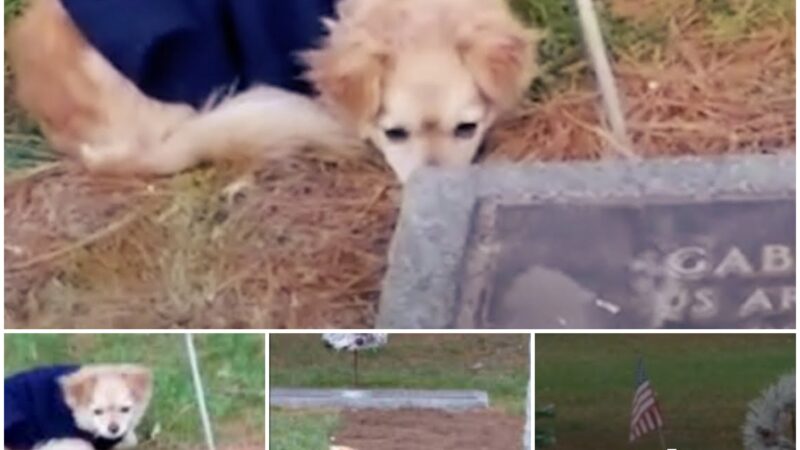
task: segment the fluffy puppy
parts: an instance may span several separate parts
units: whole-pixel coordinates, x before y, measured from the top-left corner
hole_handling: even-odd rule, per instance
[[[521,99],[536,71],[535,49],[536,33],[523,27],[513,16],[505,0],[344,0],[338,5],[339,20],[325,21],[330,33],[323,46],[304,55],[310,69],[307,75],[320,92],[321,100],[363,138],[379,149],[401,180],[407,179],[414,169],[424,165],[445,166],[465,166],[473,161],[489,127]]]
[[[5,447],[12,450],[45,449],[49,450],[90,448],[100,450],[133,446],[136,442],[135,429],[147,409],[152,391],[152,376],[148,369],[133,365],[88,365],[84,366],[58,366],[42,367],[19,373],[5,379],[4,385],[5,401]]]
[[[245,90],[218,98],[210,89],[208,107],[195,107],[179,98],[167,102],[147,95],[86,39],[59,0],[37,0],[15,24],[8,37],[8,50],[21,104],[37,119],[48,139],[57,150],[79,155],[90,169],[127,173],[169,174],[203,161],[248,156],[278,157],[309,146],[338,151],[358,149],[363,139],[379,149],[400,179],[405,181],[416,168],[425,165],[459,166],[471,163],[490,126],[520,98],[535,72],[534,34],[514,19],[505,0],[339,0],[336,19],[327,19],[328,34],[321,46],[304,53],[306,76],[318,93],[320,101],[288,90],[254,83]]]

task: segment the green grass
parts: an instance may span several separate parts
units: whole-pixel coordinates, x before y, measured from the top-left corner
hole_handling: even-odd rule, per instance
[[[659,398],[666,422],[665,436],[669,447],[684,450],[728,450],[741,447],[741,428],[748,403],[781,375],[794,370],[795,341],[793,336],[774,335],[538,335],[536,345],[536,405],[556,404],[557,418],[547,422],[555,427],[558,444],[553,449],[558,450],[594,448],[625,448],[638,449],[659,448],[656,433],[631,446],[627,442],[630,410],[633,392],[634,374],[637,351],[644,355],[648,375]]]
[[[129,362],[147,365],[154,370],[155,389],[152,403],[139,430],[139,438],[145,441],[156,429],[161,431],[143,447],[169,449],[195,446],[203,440],[190,371],[182,335],[34,335],[14,334],[5,336],[5,375],[33,366],[58,363]],[[259,442],[263,440],[264,418],[264,347],[262,335],[216,335],[196,335],[195,341],[206,390],[209,409],[218,439],[221,443],[242,441]]]
[[[17,16],[22,10],[27,0],[5,0],[4,7],[4,21],[7,25],[10,20]]]
[[[534,98],[540,97],[583,72],[582,69],[575,72],[575,65],[581,63],[583,56],[580,29],[577,19],[577,13],[574,2],[561,0],[511,0],[512,7],[523,21],[540,29],[545,32],[538,49],[541,74],[534,82],[531,91]]]
[[[328,448],[330,438],[337,425],[338,418],[335,412],[292,411],[273,408],[270,413],[270,449],[275,450],[324,450]]]
[[[726,1],[716,0],[702,0],[709,17],[711,25],[710,27],[712,35],[718,39],[732,39],[749,33],[756,29],[761,29],[777,23],[795,23],[795,9],[796,5],[794,0],[769,0],[759,1],[731,0]]]
[[[376,388],[447,389],[475,389],[488,391],[492,404],[516,415],[524,415],[529,366],[528,335],[391,335],[387,346],[377,351],[362,353],[359,362],[361,387]],[[352,380],[352,359],[350,353],[337,353],[324,348],[319,335],[272,335],[270,341],[270,385],[286,387],[350,387]]]
[[[585,78],[589,73],[586,61],[581,29],[579,24],[577,9],[574,0],[510,0],[512,7],[524,22],[545,32],[538,48],[540,75],[534,80],[531,90],[532,99],[543,98],[573,84],[585,82]],[[667,25],[665,21],[649,23],[638,23],[612,15],[601,1],[598,8],[603,33],[613,53],[620,51],[626,51],[635,44],[639,47],[645,44],[646,52],[653,53],[662,48],[665,43]]]

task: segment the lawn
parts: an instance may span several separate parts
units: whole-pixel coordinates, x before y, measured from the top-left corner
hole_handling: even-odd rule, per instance
[[[794,370],[795,338],[791,335],[538,335],[536,339],[536,384],[535,401],[538,406],[554,403],[557,413],[556,419],[546,421],[555,427],[557,443],[553,450],[584,450],[590,442],[592,448],[612,449],[617,448],[646,449],[658,448],[658,436],[654,433],[632,446],[627,443],[637,353],[644,355],[648,375],[659,399],[665,419],[666,427],[664,432],[668,446],[682,450],[728,450],[741,447],[741,430],[748,403],[757,397],[761,391],[781,376]]]
[[[529,367],[529,335],[410,335],[392,334],[387,346],[378,350],[362,352],[359,361],[360,385],[364,388],[464,389],[484,390],[489,393],[491,406],[517,416],[524,416]],[[352,385],[352,359],[350,353],[337,353],[324,347],[319,335],[273,334],[270,338],[270,387],[346,387]],[[337,414],[333,411],[293,411],[271,408],[270,425],[271,448],[278,450],[302,450],[324,448],[337,425]]]
[[[42,335],[6,334],[5,339],[5,375],[37,365],[61,363],[103,363],[126,362],[143,364],[153,368],[155,385],[153,400],[138,433],[144,449],[200,448],[203,438],[190,370],[182,335]],[[195,344],[204,381],[208,405],[217,440],[223,446],[245,444],[263,444],[264,428],[264,335],[215,335],[195,335]]]
[[[500,407],[514,414],[524,414],[529,367],[529,335],[390,335],[388,346],[376,351],[363,352],[359,361],[359,376],[362,387],[369,388],[450,389],[471,389],[484,390],[489,393],[492,405]],[[319,335],[272,335],[270,339],[270,386],[291,387],[350,387],[352,380],[352,359],[349,353],[336,353],[324,347]]]
[[[278,408],[270,408],[270,450],[325,450],[330,444],[330,438],[338,425],[338,414],[334,411],[285,410]]]

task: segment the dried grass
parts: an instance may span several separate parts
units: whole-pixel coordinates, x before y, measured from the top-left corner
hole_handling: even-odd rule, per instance
[[[643,157],[715,154],[778,150],[793,151],[795,140],[795,24],[762,28],[736,40],[719,40],[707,30],[707,18],[694,9],[671,15],[668,40],[663,50],[647,56],[651,49],[629,48],[619,56],[615,69],[625,101],[628,124],[636,152]],[[510,158],[516,161],[545,160],[595,159],[611,155],[610,139],[598,108],[599,98],[591,85],[587,84],[558,93],[541,104],[529,105],[518,117],[498,128],[493,137],[496,147],[492,157]]]
[[[368,326],[374,311],[377,286],[385,265],[383,259],[396,212],[397,190],[390,175],[369,161],[326,162],[312,159],[298,159],[266,164],[254,174],[252,182],[232,193],[228,187],[240,185],[241,168],[225,167],[201,169],[174,179],[148,183],[143,180],[98,179],[68,163],[6,185],[6,325],[19,327],[31,320],[41,327],[250,327]]]
[[[368,160],[338,160],[303,157],[261,164],[244,190],[232,189],[243,172],[241,167],[202,168],[170,179],[150,180],[93,177],[71,162],[50,163],[33,171],[7,177],[5,195],[6,327],[166,328],[170,327],[269,328],[290,327],[368,327],[373,324],[380,280],[385,270],[385,258],[399,203],[399,189],[385,167]],[[736,39],[722,39],[708,32],[709,18],[690,8],[672,11],[668,39],[662,50],[628,48],[618,53],[617,74],[626,97],[627,115],[636,149],[643,156],[761,152],[773,149],[793,150],[795,140],[794,23],[771,23]],[[540,103],[529,105],[493,132],[488,159],[535,160],[599,159],[610,155],[592,84],[585,82],[552,94]]]

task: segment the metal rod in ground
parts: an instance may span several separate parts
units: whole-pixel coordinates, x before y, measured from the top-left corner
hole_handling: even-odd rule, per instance
[[[206,443],[209,450],[216,450],[211,424],[205,399],[205,395],[200,374],[199,367],[192,334],[188,333],[185,336],[185,341],[190,362],[198,406],[205,435]]]
[[[358,354],[359,352],[357,350],[353,352],[353,359],[354,369],[353,374],[354,376],[353,381],[354,387],[358,387],[359,386],[358,365]]]
[[[584,39],[598,84],[604,108],[615,142],[612,143],[615,150],[623,156],[631,159],[636,158],[628,133],[620,96],[610,63],[601,31],[596,10],[591,0],[576,0]]]
[[[668,450],[666,445],[664,436],[663,435],[662,428],[660,427],[658,427],[658,433],[660,438],[661,446],[663,450]]]

